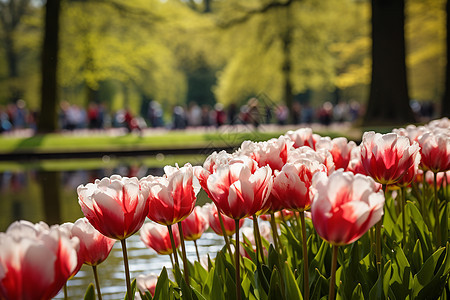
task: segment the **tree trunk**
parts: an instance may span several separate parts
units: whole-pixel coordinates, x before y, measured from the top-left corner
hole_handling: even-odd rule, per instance
[[[8,71],[8,77],[13,78],[17,78],[18,76],[18,60],[17,55],[14,49],[14,41],[11,33],[5,35],[5,48],[7,57]]]
[[[53,132],[57,130],[58,98],[58,86],[57,75],[58,55],[59,43],[58,39],[59,31],[60,0],[47,0],[46,6],[45,25],[44,39],[42,51],[42,59],[41,74],[42,78],[41,93],[41,110],[38,125],[38,133]]]
[[[206,0],[202,1],[204,2],[204,8],[203,12],[206,13],[210,13],[211,11],[211,0]]]
[[[363,122],[364,125],[403,124],[416,121],[409,105],[409,98],[407,84],[407,79],[405,57],[404,16],[404,0],[372,0],[372,78],[369,99],[365,116]]]
[[[448,0],[446,6],[446,47],[447,47],[446,52],[447,60],[446,69],[445,88],[444,95],[441,101],[441,117],[450,117],[450,10],[449,12],[450,6],[450,0]]]

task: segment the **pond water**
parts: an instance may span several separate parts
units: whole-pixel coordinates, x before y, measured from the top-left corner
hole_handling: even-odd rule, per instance
[[[95,179],[116,174],[124,176],[135,176],[139,178],[150,174],[160,177],[163,173],[162,168],[154,168],[141,164],[131,164],[118,162],[114,167],[86,169],[78,169],[73,167],[69,170],[62,170],[61,166],[53,170],[43,170],[39,168],[27,167],[13,171],[0,170],[0,231],[5,231],[9,224],[16,220],[24,219],[34,223],[42,220],[50,224],[60,224],[66,222],[72,222],[83,216],[78,203],[76,189],[78,185],[94,181]],[[155,251],[147,248],[139,239],[139,235],[135,234],[127,240],[131,278],[136,278],[139,274],[160,273],[164,266],[168,269],[172,268],[169,256],[157,255]],[[123,299],[125,294],[125,281],[121,247],[118,241],[107,260],[102,264],[98,266],[99,277],[104,299]],[[79,273],[68,282],[68,291],[69,299],[82,299],[89,284],[94,282],[92,268],[84,265]],[[213,257],[223,246],[223,238],[208,230],[197,243],[199,248],[200,256],[208,254]],[[188,258],[192,262],[197,259],[193,242],[186,242],[186,246]],[[197,204],[202,205],[210,200],[203,191],[198,195]],[[63,299],[62,291],[55,299]]]

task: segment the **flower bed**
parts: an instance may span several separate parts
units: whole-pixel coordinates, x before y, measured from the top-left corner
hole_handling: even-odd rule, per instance
[[[449,244],[448,182],[450,178],[450,120],[441,118],[421,127],[411,126],[385,134],[365,132],[359,146],[344,138],[331,139],[314,134],[310,128],[303,128],[264,142],[245,141],[235,153],[220,152],[211,154],[201,166],[166,166],[163,177],[128,178],[115,175],[78,187],[79,203],[86,218],[77,221],[49,227],[44,223],[14,222],[5,233],[0,233],[0,299],[49,299],[55,296],[84,263],[93,267],[95,285],[87,287],[85,299],[101,298],[101,288],[98,282],[97,266],[106,259],[115,241],[120,241],[123,252],[127,290],[126,298],[161,299],[331,299],[448,299],[450,271]],[[141,274],[133,282],[129,274],[126,239],[139,231],[144,244],[162,255],[169,255],[173,264],[172,277],[164,267],[159,274]],[[224,247],[215,255],[200,257],[197,250],[197,261],[188,261],[186,255],[185,240],[197,240],[209,226],[224,238]],[[195,208],[196,196],[201,187],[214,203]],[[243,219],[251,218],[252,227],[242,227]],[[143,224],[147,217],[154,222]]]

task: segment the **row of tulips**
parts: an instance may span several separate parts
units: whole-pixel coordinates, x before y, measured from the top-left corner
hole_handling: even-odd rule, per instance
[[[343,138],[320,137],[309,128],[302,128],[265,142],[245,141],[235,153],[220,152],[211,154],[201,166],[165,167],[163,177],[127,178],[116,175],[77,187],[79,203],[85,217],[71,224],[49,227],[42,223],[32,224],[24,221],[13,223],[6,232],[0,234],[0,297],[6,299],[51,299],[84,263],[92,266],[97,287],[97,295],[101,298],[96,266],[106,258],[114,242],[120,240],[123,251],[128,300],[134,297],[134,287],[129,274],[126,239],[140,230],[141,240],[160,254],[171,255],[175,281],[168,280],[164,269],[158,280],[154,275],[137,277],[140,298],[154,298],[213,299],[220,298],[217,293],[230,296],[230,281],[235,288],[233,299],[249,298],[262,299],[277,297],[278,292],[285,298],[310,298],[324,296],[320,282],[328,286],[328,298],[334,299],[336,286],[341,294],[340,283],[350,284],[346,270],[353,261],[342,258],[359,251],[365,255],[353,259],[368,266],[367,273],[375,272],[376,284],[381,294],[393,293],[389,286],[392,280],[388,249],[413,254],[420,250],[422,261],[430,257],[444,264],[444,269],[439,269],[438,290],[448,289],[450,262],[448,258],[448,240],[448,181],[450,166],[450,120],[441,118],[421,127],[410,126],[385,134],[365,132],[360,145]],[[185,240],[197,241],[208,226],[224,237],[225,245],[214,261],[208,260],[206,264],[192,264],[186,257]],[[195,208],[197,194],[202,188],[214,204]],[[364,297],[376,293],[355,282],[350,293]],[[246,229],[241,240],[240,228],[247,217],[254,223],[250,234]],[[272,234],[268,236],[257,219],[269,220]],[[317,264],[327,258],[331,250],[331,266],[327,271]],[[418,291],[414,284],[407,282],[408,298]],[[183,272],[178,261],[177,246],[181,246]],[[211,275],[209,279],[204,276],[205,266]],[[217,290],[217,281],[227,287]],[[416,235],[406,236],[417,227]],[[216,277],[224,268],[229,272]],[[146,217],[153,221],[144,224]]]

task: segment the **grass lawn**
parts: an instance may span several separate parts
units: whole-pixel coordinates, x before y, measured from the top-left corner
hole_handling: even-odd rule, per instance
[[[128,151],[133,150],[162,149],[180,149],[208,147],[235,147],[240,145],[244,140],[261,141],[280,136],[286,132],[278,130],[269,132],[254,131],[242,132],[238,132],[231,130],[219,130],[207,132],[175,131],[160,132],[155,134],[145,134],[141,136],[134,134],[129,134],[117,136],[110,136],[98,133],[89,135],[55,134],[38,135],[30,137],[18,137],[0,136],[0,153],[23,152],[45,153],[60,152],[97,151],[120,150]],[[360,139],[361,135],[360,130],[352,130],[347,132],[327,130],[322,132],[313,131],[323,136],[328,136],[332,137],[345,136],[350,139]]]

